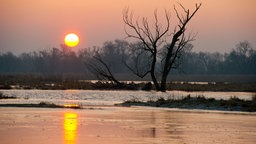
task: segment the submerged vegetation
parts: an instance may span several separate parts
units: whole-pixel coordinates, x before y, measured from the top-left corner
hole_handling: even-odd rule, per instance
[[[167,98],[169,99],[160,98],[154,101],[150,100],[146,102],[140,101],[137,99],[129,100],[117,105],[124,106],[143,106],[162,107],[171,108],[192,109],[196,109],[213,110],[234,111],[239,111],[256,112],[256,96],[252,96],[252,100],[242,100],[236,97],[231,97],[230,99],[226,100],[220,99],[220,100],[213,98],[205,98],[204,96],[192,97],[189,94],[188,96],[181,98],[183,99]]]

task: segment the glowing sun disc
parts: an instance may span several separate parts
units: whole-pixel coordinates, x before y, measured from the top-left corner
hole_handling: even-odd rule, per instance
[[[76,34],[72,33],[70,33],[66,35],[64,39],[65,44],[68,46],[72,47],[76,46],[79,42],[79,38]]]

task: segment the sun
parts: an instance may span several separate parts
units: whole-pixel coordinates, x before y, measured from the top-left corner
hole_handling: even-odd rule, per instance
[[[66,35],[64,39],[65,44],[70,47],[74,47],[74,46],[78,45],[79,41],[79,36],[78,38],[77,34],[73,33],[70,33]]]

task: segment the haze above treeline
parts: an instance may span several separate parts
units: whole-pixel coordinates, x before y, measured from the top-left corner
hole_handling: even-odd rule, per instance
[[[109,67],[113,74],[134,76],[130,70],[123,64],[127,54],[127,50],[131,44],[123,40],[107,41],[101,47],[97,47],[82,49],[77,52],[71,51],[73,50],[63,45],[59,48],[54,48],[20,54],[15,56],[12,52],[0,53],[0,74],[34,74],[45,75],[68,74],[90,75],[86,62],[93,60],[94,52],[101,53],[101,59],[109,65]],[[228,53],[223,54],[217,52],[213,53],[205,52],[195,52],[191,49],[183,52],[183,56],[179,61],[179,68],[171,71],[171,76],[175,74],[202,75],[202,74],[207,75],[256,75],[256,51],[248,41],[241,41],[234,46],[233,50]],[[160,60],[157,65],[160,67]],[[133,58],[129,56],[130,61]],[[97,62],[92,64],[97,65]]]

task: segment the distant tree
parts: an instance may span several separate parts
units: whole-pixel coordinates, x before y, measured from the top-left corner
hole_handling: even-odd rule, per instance
[[[255,51],[252,47],[250,43],[248,41],[244,41],[237,44],[235,49],[233,49],[230,53],[226,55],[225,62],[225,68],[228,68],[227,73],[232,74],[255,74],[255,69],[254,67],[256,66],[255,55]]]
[[[236,46],[236,49],[232,50],[235,51],[239,56],[246,57],[250,57],[253,51],[253,49],[251,45],[248,41],[241,41],[243,42],[239,42]]]
[[[205,52],[200,52],[199,55],[197,62],[197,65],[200,64],[201,64],[201,68],[199,68],[199,72],[200,70],[202,71],[198,73],[205,74],[217,74],[221,73],[222,69],[222,67],[221,62],[222,64],[224,60],[224,56],[221,54],[217,52],[213,53],[208,53],[210,52],[204,53]],[[195,66],[196,64],[196,63],[194,64]]]
[[[141,23],[138,19],[134,21],[133,13],[130,12],[129,9],[124,10],[123,16],[123,20],[126,26],[125,31],[128,37],[135,39],[139,41],[140,46],[133,50],[136,55],[137,53],[137,57],[144,56],[149,59],[147,59],[146,67],[141,69],[143,63],[139,59],[135,62],[134,67],[127,65],[137,75],[141,77],[145,77],[149,73],[157,91],[166,91],[166,81],[171,69],[177,68],[179,65],[178,59],[182,57],[183,51],[187,48],[189,43],[194,40],[195,36],[190,34],[186,36],[185,33],[187,29],[187,25],[195,14],[200,9],[201,5],[195,4],[195,10],[191,11],[179,3],[179,11],[174,5],[174,8],[178,22],[178,23],[174,28],[174,30],[171,30],[171,16],[169,11],[165,11],[165,15],[166,25],[161,24],[158,17],[157,11],[155,11],[153,24],[152,26],[146,17],[142,18]],[[157,71],[157,62],[159,58],[162,65],[161,71]],[[160,74],[160,80],[158,80],[157,75]],[[183,12],[179,12],[180,9]]]
[[[0,71],[4,73],[9,73],[16,72],[19,62],[17,55],[16,57],[12,52],[9,52],[1,54],[0,63]]]
[[[35,67],[36,65],[34,64],[36,56],[35,53],[31,52],[29,53],[22,53],[19,57],[19,63],[20,63],[19,67],[19,71],[25,73],[35,73],[36,71],[36,67]]]

